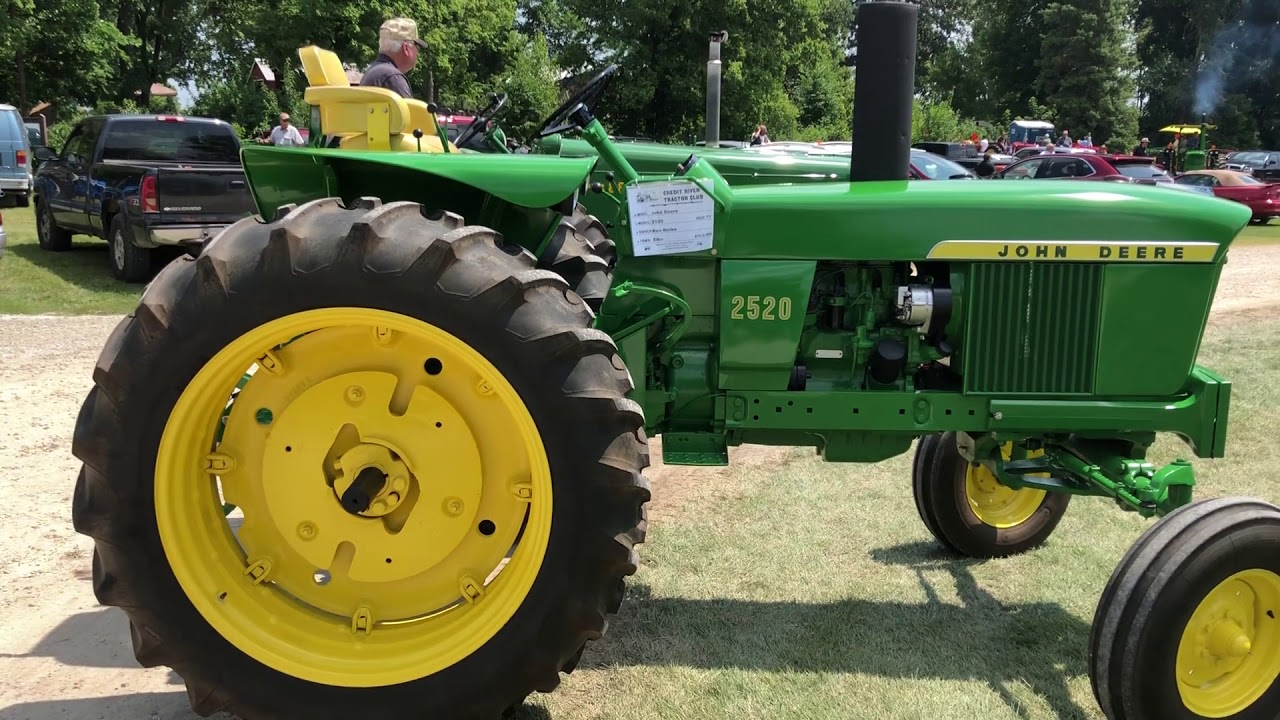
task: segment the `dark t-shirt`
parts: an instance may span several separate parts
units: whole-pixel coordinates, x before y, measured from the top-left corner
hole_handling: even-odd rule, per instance
[[[377,86],[391,90],[406,99],[411,99],[413,96],[404,74],[399,70],[391,59],[384,54],[380,54],[365,71],[360,82],[360,86]]]

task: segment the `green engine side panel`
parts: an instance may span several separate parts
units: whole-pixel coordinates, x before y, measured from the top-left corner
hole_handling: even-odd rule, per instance
[[[1102,322],[1100,327],[1096,393],[1101,396],[1168,396],[1182,391],[1193,368],[1222,268],[1221,264],[1180,264],[1164,266],[1138,265],[1110,265],[1106,267]],[[1132,322],[1138,318],[1144,319],[1143,328],[1135,328]]]
[[[719,385],[721,389],[758,390],[786,390],[796,361],[797,348],[804,323],[816,267],[814,261],[780,261],[727,260],[720,263],[720,302]]]

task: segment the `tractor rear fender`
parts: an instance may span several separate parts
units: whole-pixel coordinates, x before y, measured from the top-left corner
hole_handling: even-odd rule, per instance
[[[269,220],[279,207],[334,196],[349,204],[362,195],[378,197],[384,202],[409,201],[421,203],[427,210],[457,212],[469,224],[487,225],[535,252],[561,214],[569,215],[598,158],[564,158],[548,156],[464,153],[453,154],[256,147],[242,148],[242,162],[259,214]]]

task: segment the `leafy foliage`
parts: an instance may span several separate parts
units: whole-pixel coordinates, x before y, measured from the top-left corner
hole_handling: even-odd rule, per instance
[[[745,140],[760,122],[774,139],[848,139],[854,92],[849,59],[856,53],[852,31],[856,0],[435,0],[299,0],[8,0],[0,15],[0,54],[14,59],[11,73],[0,73],[0,99],[28,108],[42,101],[52,103],[59,122],[96,108],[174,109],[171,98],[147,103],[150,83],[195,83],[199,98],[188,111],[228,119],[247,135],[268,131],[281,109],[307,118],[298,48],[316,43],[363,70],[377,55],[377,28],[385,19],[401,14],[415,19],[429,47],[408,77],[416,95],[459,113],[476,112],[489,103],[490,93],[506,91],[511,99],[500,120],[512,138],[524,138],[573,88],[612,62],[622,67],[599,112],[612,132],[670,141],[700,140],[705,131],[707,34],[727,30],[722,69],[721,137]],[[915,0],[920,6],[914,130],[915,139],[958,139],[982,127],[995,136],[1014,118],[1042,118],[1113,147],[1131,147],[1142,134],[1163,145],[1158,129],[1170,123],[1209,121],[1218,125],[1210,139],[1224,147],[1280,147],[1280,1],[1257,0]],[[249,79],[254,59],[266,61],[282,84],[276,91]]]

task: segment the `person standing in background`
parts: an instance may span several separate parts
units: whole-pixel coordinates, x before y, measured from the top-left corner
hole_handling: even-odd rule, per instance
[[[292,125],[290,115],[286,112],[281,112],[279,116],[279,124],[272,130],[268,139],[259,141],[260,144],[268,144],[276,146],[302,146],[306,144],[298,129]]]
[[[762,123],[757,126],[757,127],[751,137],[750,146],[766,145],[770,143],[770,139],[767,133],[767,127]]]

